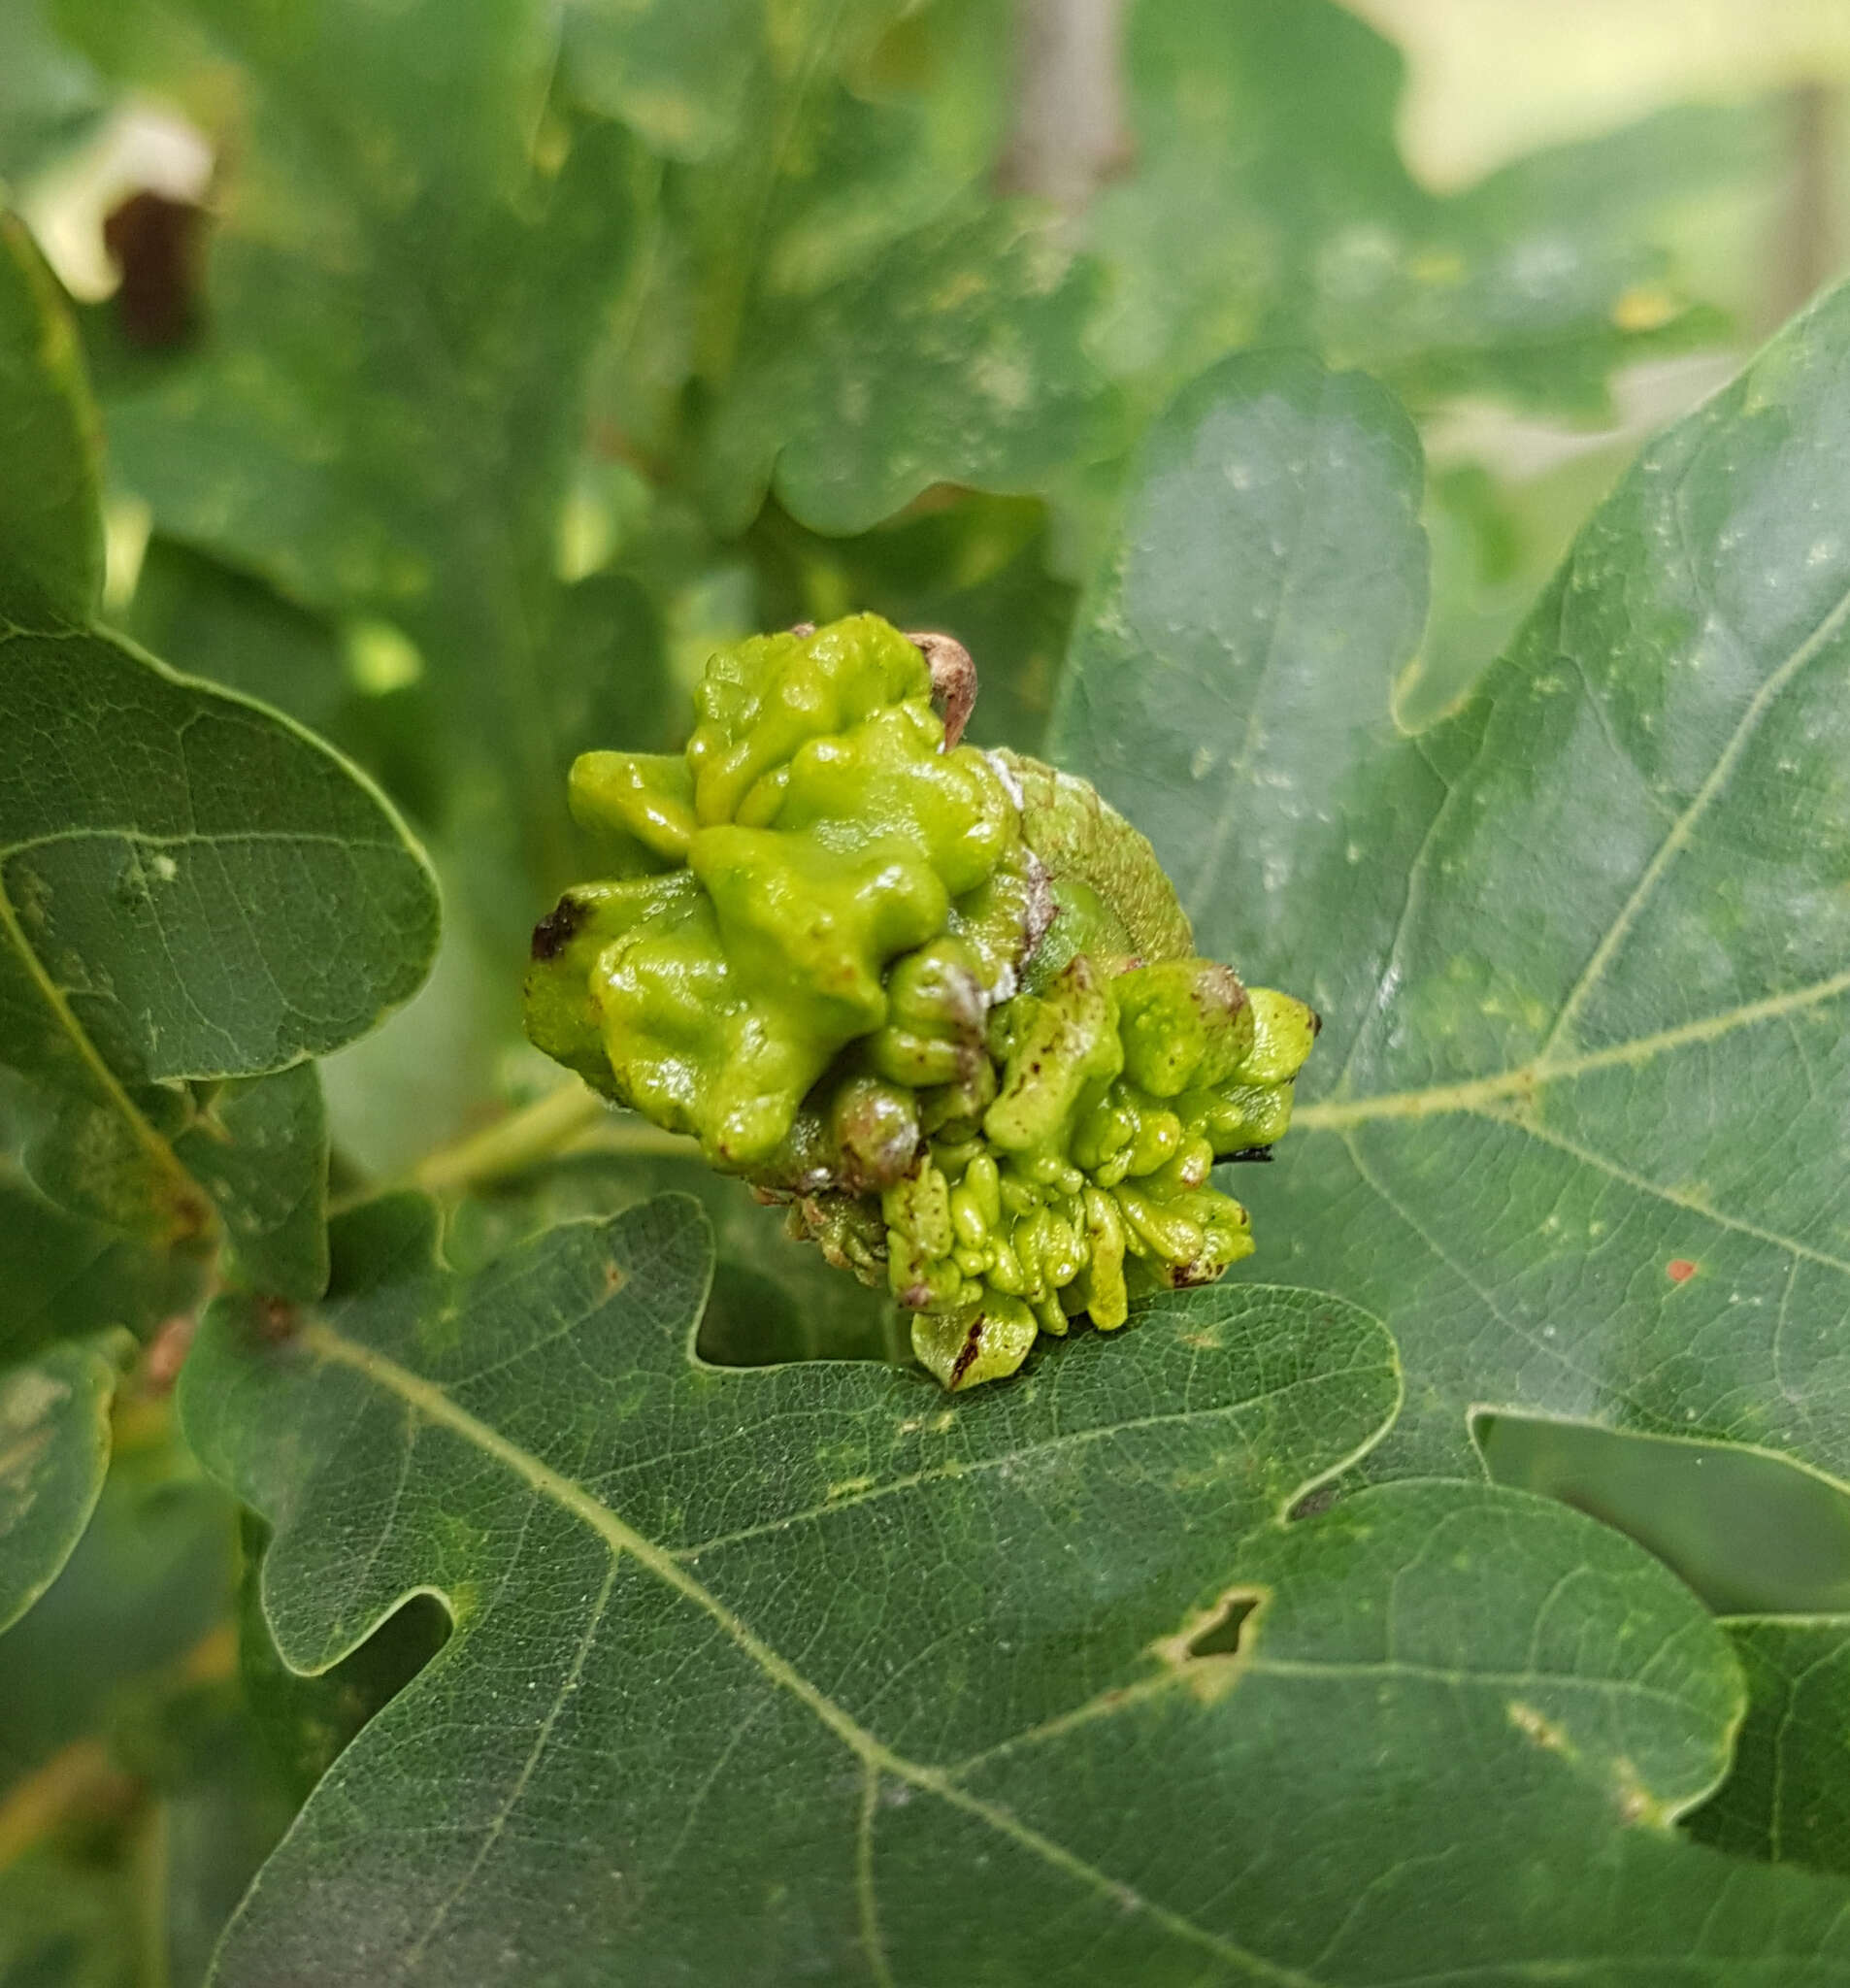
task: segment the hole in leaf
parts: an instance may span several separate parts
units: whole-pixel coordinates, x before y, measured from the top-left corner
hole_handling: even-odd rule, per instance
[[[1225,1596],[1213,1615],[1184,1643],[1185,1658],[1229,1657],[1239,1654],[1245,1625],[1260,1606],[1260,1597],[1249,1592]]]
[[[715,1366],[747,1367],[809,1359],[863,1359],[902,1361],[909,1357],[903,1327],[888,1323],[892,1309],[870,1291],[865,1296],[838,1271],[824,1270],[827,1276],[842,1278],[843,1290],[819,1304],[806,1285],[795,1290],[775,1276],[722,1257],[716,1265],[709,1303],[698,1332],[697,1349],[701,1359]],[[818,1256],[798,1264],[799,1272],[823,1267]]]
[[[1613,1431],[1584,1424],[1489,1412],[1473,1418],[1473,1437],[1495,1481],[1551,1496],[1624,1532],[1672,1568],[1716,1611],[1726,1613],[1827,1613],[1850,1609],[1850,1492],[1798,1464],[1737,1445]]]

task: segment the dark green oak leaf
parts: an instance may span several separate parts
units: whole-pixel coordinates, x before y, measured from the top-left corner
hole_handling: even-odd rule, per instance
[[[748,1925],[764,1911],[762,1883],[796,1886],[765,1932],[840,1950],[858,1941],[853,1847],[875,1729],[882,1758],[974,1750],[1082,1703],[1161,1630],[1211,1600],[1235,1541],[1371,1438],[1396,1399],[1392,1346],[1360,1313],[1294,1294],[1188,1293],[1135,1325],[1140,1358],[1087,1337],[975,1417],[918,1375],[864,1362],[711,1369],[690,1356],[712,1262],[708,1226],[688,1200],[668,1196],[612,1219],[555,1227],[465,1281],[434,1265],[419,1203],[379,1203],[337,1230],[337,1298],[305,1310],[294,1334],[259,1346],[238,1307],[214,1310],[182,1383],[187,1438],[276,1527],[264,1569],[264,1609],[285,1660],[310,1673],[340,1660],[414,1587],[439,1593],[457,1622],[444,1654],[345,1751],[291,1839],[313,1871],[329,1856],[375,1800],[433,1811],[426,1770],[381,1779],[372,1748],[431,1738],[443,1720],[432,1690],[466,1707],[522,1644],[516,1720],[480,1783],[435,1797],[462,1816],[534,1798],[591,1806],[541,1849],[524,1825],[463,1831],[422,1875],[368,1858],[348,1959],[358,1971],[396,1962],[468,1975],[486,1953],[478,1876],[503,1851],[533,1875],[532,1903],[558,1928],[557,1900],[574,1896],[578,1967],[606,1970],[623,1922],[644,1910],[651,1943],[737,1935],[711,1908],[715,1872],[742,1853],[763,1872],[741,1902]],[[287,1916],[220,1962],[231,1981],[295,1964],[294,1878],[273,1862],[258,1894]],[[531,1972],[573,1963],[538,1917],[493,1935]],[[674,1777],[711,1780],[722,1806],[676,1819]],[[762,1802],[734,1797],[783,1752],[768,1839]],[[327,1532],[332,1469],[345,1480],[350,1551]],[[669,1696],[631,1692],[638,1666],[678,1678]],[[814,1577],[830,1564],[859,1571],[832,1599]]]
[[[1693,1837],[1734,1853],[1850,1875],[1850,1617],[1840,1615],[1741,1616],[1725,1621],[1745,1673],[1749,1704],[1726,1782],[1687,1822]]]
[[[215,1308],[181,1385],[188,1441],[275,1526],[261,1583],[264,1613],[285,1662],[312,1674],[339,1662],[413,1592],[437,1594],[456,1625],[440,1654],[343,1751],[249,1894],[217,1957],[224,1988],[288,1981],[611,1980],[1380,1983],[1492,1964],[1592,1984],[1636,1964],[1717,1983],[1743,1952],[1766,1982],[1850,1979],[1843,1887],[1802,1873],[1743,1868],[1675,1840],[1666,1826],[1720,1779],[1741,1691],[1725,1639],[1692,1595],[1627,1540],[1553,1503],[1476,1482],[1378,1487],[1290,1526],[1285,1508],[1374,1438],[1398,1393],[1392,1346],[1366,1314],[1317,1294],[1238,1285],[1164,1295],[1134,1318],[1126,1342],[1081,1334],[1008,1385],[948,1403],[917,1375],[854,1362],[716,1371],[692,1356],[711,1248],[694,1207],[669,1196],[609,1220],[557,1226],[464,1281],[432,1259],[433,1218],[415,1200],[375,1204],[337,1233],[337,1291],[282,1334],[233,1300]]]
[[[448,1636],[448,1617],[430,1595],[415,1596],[385,1620],[374,1635],[329,1670],[306,1677],[289,1669],[278,1651],[263,1615],[260,1596],[262,1561],[268,1529],[247,1511],[243,1528],[245,1553],[239,1599],[239,1673],[247,1706],[261,1734],[275,1769],[298,1806],[352,1739],[435,1655]]]
[[[195,1087],[189,1118],[171,1143],[178,1159],[211,1197],[218,1212],[232,1259],[228,1275],[244,1286],[278,1298],[302,1299],[320,1295],[328,1277],[327,1212],[328,1131],[318,1071],[311,1061],[270,1076]]]
[[[34,1091],[18,1141],[32,1177],[66,1208],[159,1242],[192,1244],[215,1228],[212,1200],[237,1201],[248,1250],[254,1176],[272,1163],[239,1144],[234,1119],[278,1157],[295,1140],[290,1206],[301,1206],[324,1143],[307,1072],[227,1094],[218,1120],[203,1119],[184,1086],[283,1073],[365,1031],[418,985],[435,944],[438,910],[429,869],[380,794],[317,741],[265,708],[179,677],[93,622],[102,543],[90,408],[69,321],[48,275],[16,222],[5,220],[0,242],[0,421],[12,443],[0,462],[0,711],[7,745],[0,814],[0,1052]],[[278,1281],[297,1290],[319,1287],[300,1263],[305,1242]],[[194,1177],[179,1150],[193,1127],[192,1150],[223,1196]]]
[[[597,1152],[595,1132],[585,1142],[590,1148],[466,1197],[449,1213],[445,1232],[445,1257],[460,1270],[481,1268],[518,1242],[563,1220],[612,1215],[664,1192],[687,1193],[701,1202],[715,1236],[715,1264],[697,1342],[700,1357],[718,1366],[755,1366],[801,1359],[884,1358],[905,1365],[911,1357],[906,1324],[892,1299],[830,1266],[814,1244],[788,1237],[783,1222],[741,1190],[739,1182],[711,1173],[690,1142],[663,1142],[682,1149],[654,1154],[620,1150],[624,1138],[654,1131],[627,1115],[611,1123],[611,1152]]]
[[[1297,988],[1328,1018],[1371,990],[1400,908],[1392,900],[1344,902],[1340,923],[1326,922],[1325,898],[1360,866],[1364,818],[1378,866],[1413,858],[1432,778],[1410,750],[1383,792],[1376,765],[1398,740],[1387,714],[1387,692],[1418,642],[1427,608],[1427,554],[1420,519],[1421,450],[1413,428],[1390,394],[1361,374],[1330,375],[1306,355],[1285,352],[1235,356],[1182,391],[1145,439],[1113,545],[1080,605],[1046,748],[1056,764],[1086,777],[1155,844],[1206,956],[1228,958],[1248,981]],[[1329,1065],[1327,1035],[1303,1074],[1312,1090]]]
[[[1407,739],[1390,717],[1391,677],[1410,642],[1420,551],[1406,521],[1419,478],[1404,423],[1381,409],[1335,414],[1344,383],[1233,368],[1189,390],[1153,434],[1115,550],[1082,619],[1053,751],[1146,828],[1179,879],[1203,944],[1254,978],[1305,990],[1327,1022],[1277,1166],[1239,1179],[1260,1244],[1254,1270],[1341,1292],[1388,1320],[1408,1367],[1408,1411],[1369,1468],[1385,1473],[1463,1462],[1472,1404],[1762,1446],[1842,1475],[1850,1467],[1849,1360],[1839,1328],[1850,1294],[1850,1218],[1840,1190],[1850,956],[1849,706],[1850,292],[1835,292],[1795,322],[1725,391],[1653,444],[1587,525],[1509,650],[1455,717]],[[1331,453],[1375,462],[1373,505],[1330,484]],[[1279,546],[1269,595],[1221,546]],[[1159,706],[1202,711],[1191,742]],[[1179,539],[1150,524],[1187,516]]]

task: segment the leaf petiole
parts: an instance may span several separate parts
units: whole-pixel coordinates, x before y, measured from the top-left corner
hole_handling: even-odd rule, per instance
[[[589,1088],[576,1082],[560,1086],[534,1103],[463,1139],[435,1147],[410,1171],[405,1183],[438,1195],[451,1194],[518,1175],[568,1150],[594,1150],[601,1153],[679,1155],[699,1150],[692,1141],[661,1130],[612,1108]]]

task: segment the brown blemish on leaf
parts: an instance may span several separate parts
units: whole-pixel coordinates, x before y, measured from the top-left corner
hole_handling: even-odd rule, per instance
[[[1572,1759],[1574,1751],[1563,1729],[1535,1707],[1519,1701],[1511,1701],[1507,1708],[1510,1722],[1536,1745]]]
[[[176,1185],[171,1198],[173,1219],[169,1237],[171,1246],[185,1253],[203,1249],[215,1240],[217,1225],[216,1213],[209,1200],[188,1178]]]
[[[109,1746],[101,1738],[91,1737],[74,1741],[12,1786],[0,1802],[0,1869],[5,1869],[54,1831],[74,1828],[88,1832],[125,1821],[145,1796],[145,1784],[119,1769]]]
[[[141,1382],[146,1391],[154,1395],[164,1395],[172,1390],[193,1340],[199,1319],[196,1311],[172,1315],[162,1322],[144,1352],[141,1365]]]
[[[299,1308],[284,1298],[273,1296],[257,1300],[256,1310],[257,1329],[264,1340],[274,1345],[284,1342],[299,1331],[302,1321]]]
[[[1620,1820],[1628,1827],[1643,1825],[1668,1830],[1672,1820],[1671,1813],[1663,1802],[1644,1786],[1633,1762],[1621,1756],[1615,1763],[1615,1784]]]
[[[1671,1282],[1679,1284],[1687,1281],[1696,1276],[1698,1268],[1696,1263],[1687,1259],[1677,1258],[1669,1261],[1666,1269],[1666,1275]]]
[[[604,1277],[604,1295],[607,1300],[624,1287],[628,1279],[628,1271],[620,1264],[613,1259],[606,1262]]]

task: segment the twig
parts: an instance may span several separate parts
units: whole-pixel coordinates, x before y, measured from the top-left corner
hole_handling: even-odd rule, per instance
[[[405,1183],[435,1194],[454,1193],[521,1174],[547,1160],[573,1150],[654,1155],[693,1151],[692,1143],[630,1116],[619,1117],[606,1102],[582,1084],[570,1083],[467,1138],[432,1150],[411,1170]]]

